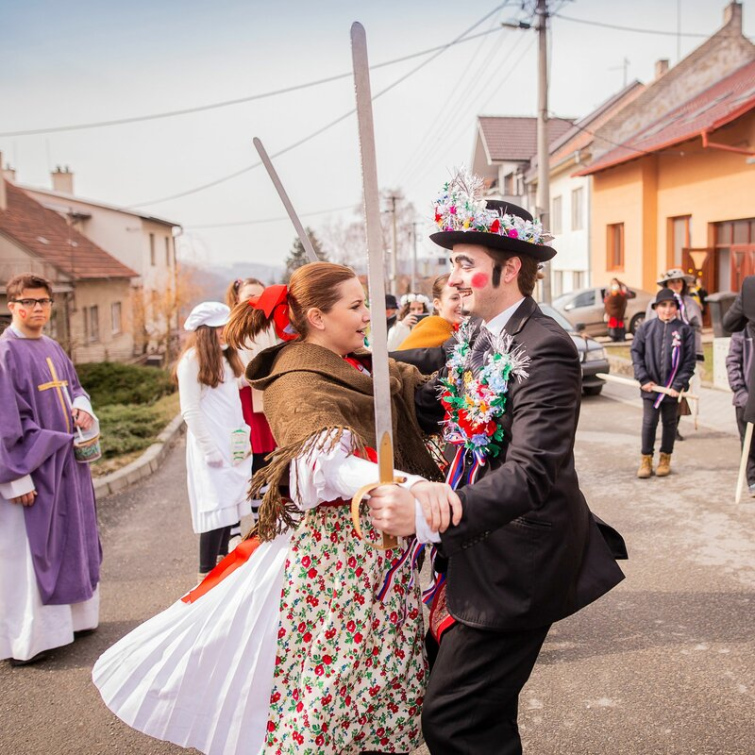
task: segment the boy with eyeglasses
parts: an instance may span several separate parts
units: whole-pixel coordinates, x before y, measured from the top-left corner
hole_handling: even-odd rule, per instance
[[[98,588],[101,554],[92,481],[88,465],[75,461],[73,443],[77,429],[97,431],[97,424],[87,393],[82,389],[73,364],[58,343],[42,333],[52,314],[53,298],[50,282],[31,273],[15,276],[5,286],[12,323],[0,337],[0,405],[3,409],[0,425],[0,617],[0,657],[18,666],[41,659],[47,651],[72,642],[76,632],[92,630],[98,626],[99,602]]]

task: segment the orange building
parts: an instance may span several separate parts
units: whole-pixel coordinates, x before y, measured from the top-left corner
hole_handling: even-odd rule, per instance
[[[593,281],[598,283],[617,276],[629,284],[653,292],[661,272],[676,266],[697,275],[706,291],[739,290],[743,276],[755,273],[755,48],[741,34],[741,6],[734,2],[727,8],[728,22],[721,31],[679,65],[667,73],[626,109],[630,111],[613,135],[613,147],[576,175],[592,175],[591,240]],[[642,113],[652,111],[652,106],[677,96],[677,103],[639,126]],[[627,125],[633,115],[636,123]],[[732,35],[739,28],[739,39]]]

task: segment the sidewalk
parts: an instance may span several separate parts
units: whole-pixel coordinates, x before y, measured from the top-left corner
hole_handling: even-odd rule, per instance
[[[706,428],[720,432],[734,435],[738,437],[738,432],[731,392],[709,387],[700,387],[699,392],[700,398],[699,405],[698,428]],[[642,408],[639,388],[606,382],[601,395],[611,399],[635,406],[638,410]],[[631,363],[627,360],[611,356],[609,351],[609,358],[612,374],[632,377]],[[693,417],[687,416],[682,418],[680,426],[683,435],[694,431]]]

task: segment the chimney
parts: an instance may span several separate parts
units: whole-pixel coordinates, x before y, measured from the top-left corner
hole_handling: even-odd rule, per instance
[[[655,64],[655,81],[661,77],[668,72],[669,68],[669,59],[658,59]]]
[[[742,3],[734,1],[724,8],[724,26],[728,26],[731,25],[730,33],[735,32],[742,36]]]
[[[53,190],[57,192],[73,195],[73,174],[67,165],[64,169],[57,165],[55,172],[54,170],[51,174]]]
[[[7,209],[7,200],[6,185],[4,175],[3,176],[4,171],[0,170],[0,211],[3,211]],[[2,168],[3,162],[2,152],[0,152],[0,168]]]

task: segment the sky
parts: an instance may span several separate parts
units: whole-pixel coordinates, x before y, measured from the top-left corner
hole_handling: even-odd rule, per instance
[[[278,158],[274,156],[337,120],[355,107],[349,29],[358,20],[366,29],[371,75],[372,96],[392,86],[373,103],[380,187],[400,190],[415,207],[422,230],[430,233],[431,202],[455,167],[471,164],[477,115],[536,116],[537,99],[537,32],[501,28],[501,22],[530,19],[534,0],[501,3],[490,0],[321,0],[317,3],[292,0],[132,0],[128,3],[97,0],[6,0],[0,6],[0,150],[22,184],[51,188],[49,170],[60,164],[74,172],[75,194],[170,219],[184,227],[180,250],[185,259],[210,267],[238,263],[283,264],[296,236],[264,167],[245,170],[259,161],[251,139],[261,138],[303,223],[324,234],[329,226],[358,220],[362,189],[356,116],[349,116]],[[652,81],[656,60],[667,57],[674,66],[722,25],[725,0],[550,0],[549,115],[582,118],[622,88],[624,80]],[[291,89],[297,90],[191,114],[106,127],[28,135],[1,135],[157,114]],[[744,32],[755,39],[755,0],[743,0]],[[432,54],[381,65],[483,32],[491,32]],[[242,174],[199,192],[193,190],[238,172]],[[432,251],[434,244],[423,237],[419,253]],[[300,87],[346,73],[335,81]]]

